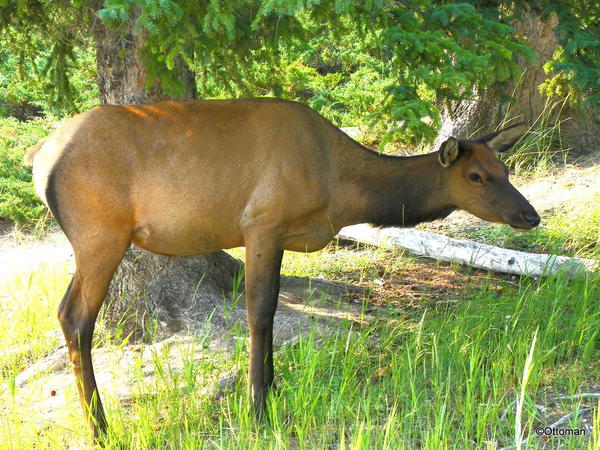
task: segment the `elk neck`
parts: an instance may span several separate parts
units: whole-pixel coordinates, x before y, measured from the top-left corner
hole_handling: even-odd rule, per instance
[[[379,154],[363,148],[358,160],[353,165],[352,175],[347,181],[353,194],[346,197],[350,204],[347,205],[346,224],[355,223],[370,223],[377,226],[385,226],[410,227],[422,222],[443,218],[457,208],[451,204],[448,194],[447,177],[438,159],[437,153],[407,157],[397,157]]]

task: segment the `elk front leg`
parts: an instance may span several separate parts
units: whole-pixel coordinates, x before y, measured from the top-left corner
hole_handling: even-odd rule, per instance
[[[272,297],[272,301],[274,306],[270,324],[267,328],[267,334],[265,340],[265,383],[267,390],[274,387],[274,377],[273,354],[273,324],[274,316],[277,307],[280,288],[280,272],[283,254],[283,251],[279,251],[274,269],[273,284],[271,293]]]
[[[272,340],[273,320],[277,305],[279,286],[279,274],[283,251],[272,243],[251,242],[246,242],[246,255],[245,276],[246,296],[250,337],[249,374],[249,392],[255,412],[260,417],[264,413],[266,402],[266,396],[268,389],[273,382],[273,369]]]

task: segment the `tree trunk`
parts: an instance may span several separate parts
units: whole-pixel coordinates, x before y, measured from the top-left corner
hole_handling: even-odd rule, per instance
[[[198,257],[169,257],[152,254],[132,246],[121,263],[112,282],[107,300],[108,307],[102,312],[103,321],[111,330],[116,330],[122,338],[131,335],[133,341],[143,340],[150,341],[164,338],[180,331],[221,330],[225,329],[227,320],[224,310],[230,302],[230,293],[236,289],[235,280],[240,280],[242,267],[241,262],[224,252],[220,252]]]
[[[556,16],[543,19],[531,12],[525,12],[522,20],[514,24],[515,34],[521,35],[538,55],[537,61],[532,66],[522,62],[523,74],[520,80],[490,89],[478,95],[474,94],[472,98],[450,106],[442,113],[442,128],[435,145],[436,149],[449,136],[466,138],[484,135],[494,131],[508,119],[512,123],[524,121],[531,125],[552,124],[561,121],[561,144],[563,148],[572,149],[578,154],[600,149],[600,128],[593,118],[594,112],[581,113],[561,102],[560,99],[550,100],[539,92],[539,84],[551,77],[543,68],[544,64],[551,59],[559,45],[555,35],[557,23]]]
[[[159,79],[155,80],[148,86],[148,73],[147,66],[142,57],[142,52],[146,38],[145,33],[134,34],[133,25],[136,18],[134,14],[128,21],[117,28],[108,27],[96,20],[93,29],[93,34],[95,42],[100,98],[102,104],[128,104],[151,103],[172,98],[164,93]],[[195,76],[179,56],[175,64],[178,71],[178,76],[186,88],[183,98],[196,98]]]
[[[110,306],[103,314],[105,325],[138,338],[158,335],[162,338],[166,334],[201,326],[218,305],[223,306],[224,295],[231,291],[234,277],[241,267],[240,262],[223,252],[197,257],[175,258],[156,255],[131,247],[125,256],[114,277],[106,302]],[[144,34],[135,34],[133,28],[135,16],[118,28],[107,27],[97,20],[94,21],[93,34],[95,41],[101,104],[129,104],[150,103],[171,98],[163,92],[159,79],[148,85],[148,70],[141,53],[145,38]],[[187,87],[183,98],[196,98],[195,76],[179,57],[176,61],[179,79]]]

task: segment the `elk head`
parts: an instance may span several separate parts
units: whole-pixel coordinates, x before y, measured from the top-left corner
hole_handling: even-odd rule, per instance
[[[527,129],[526,124],[517,124],[503,130],[476,140],[458,140],[452,137],[443,142],[439,151],[439,161],[445,169],[449,196],[452,203],[457,207],[487,221],[505,223],[517,230],[528,230],[538,226],[540,217],[532,206],[516,188],[508,180],[509,169],[495,155],[507,151],[521,138]]]

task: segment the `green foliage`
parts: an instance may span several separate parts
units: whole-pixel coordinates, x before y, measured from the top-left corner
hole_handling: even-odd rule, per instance
[[[93,2],[84,0],[62,1],[55,2],[30,0],[0,2],[0,103],[14,103],[19,104],[30,102],[42,106],[47,113],[61,116],[88,108],[97,102],[97,94],[95,66],[90,37],[91,24],[88,12]]]
[[[37,120],[20,123],[15,118],[0,119],[0,219],[12,221],[17,224],[30,226],[41,220],[46,214],[46,209],[35,193],[31,178],[31,170],[23,165],[23,156],[27,148],[37,142],[48,134],[50,130],[50,125],[47,121]]]
[[[392,136],[408,138],[410,143],[435,139],[439,126],[440,114],[439,105],[452,100],[458,100],[470,96],[475,88],[484,89],[494,83],[505,81],[520,73],[514,59],[517,55],[532,58],[533,54],[529,48],[515,41],[512,35],[512,28],[499,22],[485,17],[472,5],[467,3],[441,5],[436,2],[413,2],[419,4],[420,8],[408,10],[402,7],[392,10],[395,20],[384,32],[385,46],[393,52],[392,63],[394,78],[393,85],[386,90],[390,94],[382,115],[392,127]],[[429,101],[418,92],[422,85],[432,92],[436,103]]]
[[[76,85],[73,79],[89,68],[90,30],[103,24],[114,28],[116,33],[128,21],[133,21],[136,32],[145,34],[145,54],[149,72],[148,85],[158,76],[168,94],[179,96],[185,88],[178,77],[177,65],[180,58],[199,76],[199,96],[269,95],[300,100],[308,103],[339,125],[369,123],[388,135],[385,139],[415,144],[433,140],[439,127],[441,109],[449,102],[470,97],[474,92],[517,76],[519,57],[533,58],[532,50],[520,43],[507,23],[519,17],[519,7],[531,7],[541,14],[556,14],[559,20],[559,39],[563,46],[546,66],[558,75],[542,87],[548,94],[569,92],[572,98],[583,99],[589,105],[598,104],[599,59],[597,7],[590,1],[508,3],[503,1],[483,0],[456,3],[437,0],[411,0],[400,3],[384,0],[362,2],[334,0],[250,0],[191,2],[180,0],[105,0],[101,8],[90,0],[64,1],[58,2],[26,0],[0,4],[0,27],[11,54],[25,76],[49,80],[39,91],[50,107],[65,112],[83,109],[89,103],[91,73],[85,76],[86,83]],[[84,98],[67,103],[77,93],[85,92]]]
[[[28,103],[39,105],[47,115],[58,117],[89,109],[98,103],[98,89],[96,81],[96,69],[94,55],[90,48],[75,48],[62,44],[48,47],[41,39],[35,39],[35,58],[27,58],[24,52],[17,53],[10,51],[10,40],[0,38],[0,116],[2,115],[3,105],[22,105]]]
[[[572,99],[582,102],[586,106],[600,106],[600,3],[593,0],[569,0],[564,2],[543,2],[545,14],[555,14],[558,19],[557,36],[561,47],[552,61],[548,62],[546,69],[556,74],[554,78],[546,83],[541,87],[548,93],[562,92],[570,90]]]
[[[347,92],[356,93],[364,90],[369,93],[359,100],[391,138],[413,144],[433,139],[439,126],[440,104],[469,96],[475,87],[484,88],[495,82],[507,80],[517,72],[516,56],[532,57],[530,49],[515,41],[511,28],[500,23],[498,18],[483,17],[470,3],[446,4],[429,0],[412,1],[400,6],[390,2],[336,2],[320,0],[209,2],[200,6],[182,1],[108,0],[98,14],[103,22],[114,25],[134,16],[136,29],[148,32],[146,49],[151,66],[151,75],[160,77],[176,95],[184,88],[176,79],[174,68],[177,56],[183,56],[188,64],[232,90],[255,94],[262,89],[265,94],[294,98],[296,93],[289,90],[289,79],[305,80],[304,88],[315,95],[307,101],[318,108],[332,99],[335,106],[341,98],[342,109],[349,106]],[[342,47],[349,43],[356,61],[338,66],[336,72],[346,79],[353,77],[363,85],[354,87],[354,80],[332,93],[322,83],[335,83],[336,77],[323,78],[322,74],[309,72],[313,62],[300,61],[304,68],[298,67],[298,54],[312,53],[313,58],[325,59],[332,46]],[[357,61],[369,60],[369,73],[358,74]],[[336,112],[323,108],[322,112],[335,121],[339,117]],[[373,78],[377,79],[377,94],[373,88]],[[345,50],[335,50],[342,58]]]
[[[384,89],[390,84],[389,65],[368,53],[362,51],[361,46],[368,39],[373,46],[379,37],[375,36],[364,37],[362,44],[356,31],[350,31],[335,42],[325,35],[320,36],[316,33],[308,40],[296,40],[285,47],[281,48],[277,66],[273,67],[263,60],[252,61],[248,71],[248,76],[242,84],[237,84],[230,79],[224,81],[198,66],[200,94],[205,97],[276,96],[306,103],[339,126],[351,126],[366,125],[379,106],[384,103],[386,95]]]

